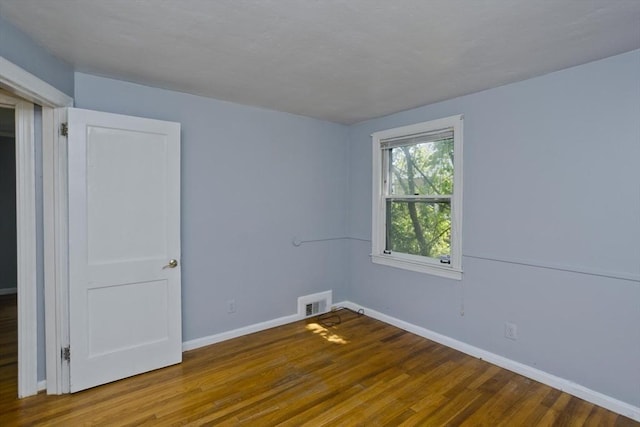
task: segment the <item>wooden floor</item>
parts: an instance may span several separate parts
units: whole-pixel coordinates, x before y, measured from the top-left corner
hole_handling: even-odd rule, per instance
[[[17,394],[17,386],[16,382],[17,374],[17,294],[0,295],[0,406],[0,413],[4,412],[5,396],[11,396],[15,398]]]
[[[327,328],[314,321],[298,322],[185,353],[182,364],[71,395],[57,396],[40,395],[20,400],[16,399],[15,358],[2,358],[0,402],[0,426],[29,425],[77,426],[82,425],[237,425],[260,426],[280,425],[341,426],[415,425],[424,426],[534,426],[538,425],[639,426],[631,420],[541,384],[365,316],[360,317],[344,310],[339,312],[342,323]],[[3,350],[15,346],[15,339],[2,337]],[[11,310],[2,308],[0,314],[5,318]],[[8,333],[3,320],[2,335]]]

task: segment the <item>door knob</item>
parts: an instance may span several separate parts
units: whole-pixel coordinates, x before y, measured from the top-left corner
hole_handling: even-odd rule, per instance
[[[179,262],[175,259],[171,259],[167,265],[163,266],[163,269],[169,268],[173,268],[177,267],[178,263]]]

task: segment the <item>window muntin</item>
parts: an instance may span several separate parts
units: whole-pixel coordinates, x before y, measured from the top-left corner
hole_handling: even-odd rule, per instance
[[[454,278],[461,278],[461,191],[462,115],[380,132],[373,134],[374,146],[374,164],[373,261],[380,263],[413,270],[432,273]]]

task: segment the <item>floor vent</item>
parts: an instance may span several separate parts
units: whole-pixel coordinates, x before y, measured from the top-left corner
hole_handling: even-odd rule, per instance
[[[332,290],[304,296],[298,298],[298,314],[302,317],[310,317],[330,311],[332,302]]]
[[[318,314],[324,312],[326,312],[326,301],[322,300],[323,301],[318,301],[311,303],[306,304],[306,316],[310,316]]]

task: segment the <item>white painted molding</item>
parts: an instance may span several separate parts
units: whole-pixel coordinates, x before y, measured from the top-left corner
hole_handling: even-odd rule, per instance
[[[68,196],[68,138],[59,134],[60,125],[68,120],[68,108],[54,108],[53,113],[54,117],[53,126],[49,129],[54,142],[54,196],[54,203],[53,207],[55,219],[54,232],[55,236],[53,253],[55,257],[56,267],[56,272],[54,288],[55,296],[55,319],[54,328],[58,345],[48,357],[55,359],[59,367],[58,375],[59,393],[70,393],[70,364],[63,360],[59,349],[70,345],[69,319],[69,269]],[[46,137],[48,131],[44,131]],[[45,277],[45,287],[47,282]]]
[[[41,380],[43,381],[38,381],[37,386],[37,391],[39,392],[43,391],[47,389],[47,381],[45,380]]]
[[[43,169],[61,167],[46,163],[55,161],[52,156],[47,157],[46,151],[57,134],[57,122],[50,121],[53,107],[67,107],[73,105],[73,99],[49,84],[11,62],[0,56],[0,86],[16,96],[29,100],[42,106],[43,118],[42,138],[43,144]],[[59,301],[65,297],[57,291],[60,284],[56,279],[65,278],[63,273],[57,273],[57,269],[64,270],[66,257],[66,241],[57,233],[64,232],[63,228],[50,229],[51,224],[44,220],[45,264],[48,260],[55,259],[55,270],[45,268],[45,332],[47,344],[46,349],[47,368],[51,365],[51,361],[61,361],[59,347],[53,349],[49,344],[65,334],[60,332],[63,328]],[[36,294],[35,285],[25,293],[21,290],[22,282],[18,281],[19,327],[18,333],[19,347],[18,364],[19,368],[18,385],[20,396],[35,394],[37,390],[37,344],[35,331],[37,319]],[[45,219],[48,212],[57,211],[60,204],[64,204],[66,199],[58,199],[62,194],[47,194],[46,177],[43,190]],[[21,366],[33,366],[24,377],[29,379],[28,389],[30,393],[23,393],[21,383],[23,376],[20,372]],[[34,278],[36,273],[35,256],[35,234],[33,234],[33,242],[28,244],[33,247],[34,260],[30,270]],[[56,376],[56,371],[47,370],[48,375],[54,378],[48,383],[57,385],[60,381]],[[56,217],[57,223],[64,223],[66,218]],[[65,380],[63,367],[61,380],[64,386]],[[33,120],[31,120],[31,133],[33,138]],[[34,183],[35,176],[25,184]],[[51,238],[56,239],[52,244],[48,243]],[[47,205],[53,201],[55,207]],[[66,174],[66,169],[58,172]],[[19,238],[28,237],[19,234]],[[63,188],[58,183],[58,190]],[[30,112],[33,116],[33,106]],[[66,192],[61,196],[66,198]],[[68,384],[68,374],[65,382]],[[35,212],[33,216],[35,225]]]
[[[69,392],[69,367],[60,357],[60,349],[68,345],[68,330],[65,326],[67,307],[68,262],[67,179],[67,148],[66,137],[60,136],[57,130],[62,122],[66,121],[66,108],[43,108],[43,208],[45,295],[45,334],[47,389],[47,394],[61,394]]]
[[[0,288],[0,295],[7,295],[16,294],[17,292],[17,287],[13,287],[11,288]]]
[[[57,275],[56,252],[54,243],[56,238],[55,225],[55,212],[54,208],[55,200],[55,151],[54,144],[55,138],[52,132],[45,132],[45,129],[51,129],[54,125],[54,108],[43,108],[42,113],[43,145],[42,150],[43,160],[42,164],[43,182],[43,235],[44,251],[43,262],[45,282],[44,292],[45,304],[44,310],[45,320],[45,349],[46,355],[45,359],[47,378],[47,394],[60,394],[59,379],[60,366],[56,366],[56,360],[49,355],[60,347],[57,334],[51,333],[51,326],[57,324],[56,317],[56,311],[51,302],[57,301],[57,294],[55,286],[51,286]]]
[[[59,90],[1,56],[0,57],[0,85],[9,88],[12,92],[21,97],[37,104],[48,107],[73,106],[73,99]]]
[[[184,342],[182,346],[183,351],[188,351],[220,342],[257,332],[297,321],[304,318],[298,314],[294,314],[259,323],[254,324],[229,331],[200,338]]]
[[[36,258],[36,230],[35,185],[36,175],[35,171],[34,108],[32,103],[26,101],[18,100],[15,105],[16,113],[16,201],[18,300],[18,397],[26,397],[37,393],[37,298],[36,273],[37,269]]]
[[[427,329],[348,301],[333,305],[342,306],[357,311],[363,309],[365,315],[384,322],[441,344],[529,378],[615,412],[640,422],[640,407],[632,405],[568,380],[490,352]]]

